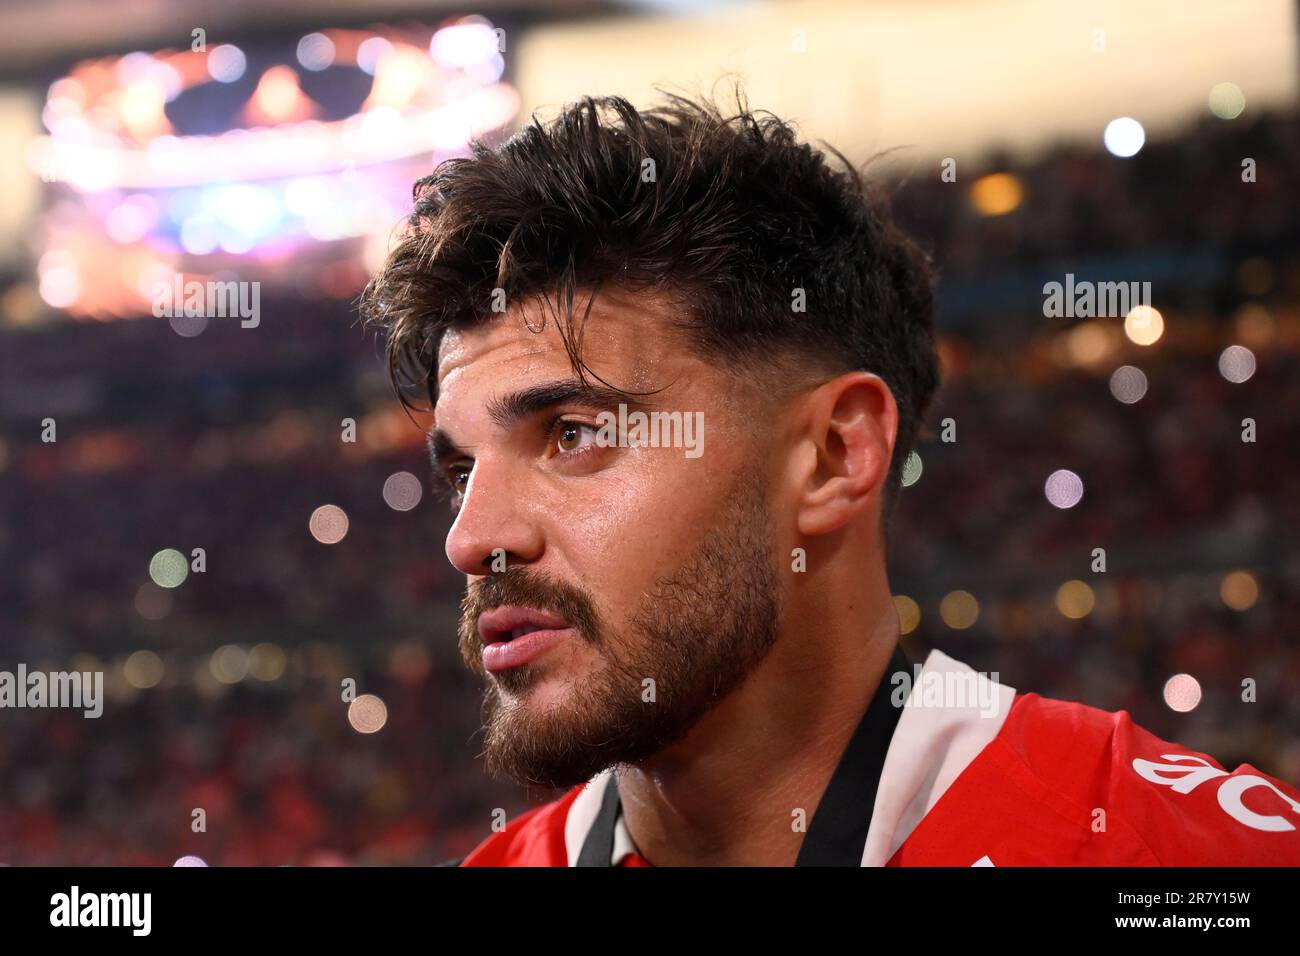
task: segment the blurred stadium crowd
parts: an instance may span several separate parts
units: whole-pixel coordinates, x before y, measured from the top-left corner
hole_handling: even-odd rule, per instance
[[[547,796],[487,779],[475,759],[479,692],[454,649],[461,582],[443,557],[447,510],[428,495],[411,511],[390,509],[380,491],[396,471],[427,477],[422,432],[397,409],[376,344],[344,298],[265,297],[258,329],[221,319],[190,339],[156,319],[0,329],[0,669],[105,669],[109,703],[97,721],[73,711],[10,711],[0,738],[0,864],[168,864],[189,853],[213,864],[429,864],[466,852],[488,832],[494,807],[514,813]],[[1300,616],[1300,560],[1289,546],[1300,516],[1300,484],[1290,455],[1300,444],[1300,119],[1276,114],[1227,124],[1215,119],[1124,160],[1077,146],[1030,160],[994,155],[947,184],[927,171],[890,183],[897,215],[933,249],[939,272],[945,383],[920,450],[921,476],[901,497],[890,566],[913,661],[935,646],[1019,689],[1131,712],[1139,724],[1233,765],[1244,760],[1293,783],[1300,780],[1300,645],[1287,622]],[[1165,333],[1146,347],[1125,338],[1122,319],[1044,319],[1041,286],[1067,274],[1152,282]],[[149,559],[162,548],[204,549],[207,568],[171,590],[150,582]],[[354,730],[339,691],[347,677],[386,704],[387,722],[374,734]],[[342,507],[350,522],[342,542],[324,546],[308,533],[308,516],[326,502]],[[1044,498],[1044,480],[1062,467],[1084,479],[1082,501],[1060,510]],[[1184,671],[1200,682],[1200,704],[1181,714],[1165,704],[1164,682]],[[1225,379],[1218,357],[1230,344],[1249,348],[1257,366],[1244,382]],[[1146,392],[1134,403],[1113,396],[1110,375],[1123,364],[1142,369]],[[41,443],[40,421],[55,418],[59,441]],[[344,418],[357,420],[357,443],[341,441]],[[1243,158],[1257,161],[1257,182],[1241,181]],[[1242,419],[1257,421],[1256,442],[1242,442]],[[1094,549],[1105,548],[1106,573],[1093,573]],[[941,440],[942,419],[955,422],[956,441]],[[1255,680],[1257,700],[1242,702],[1244,679]],[[206,811],[206,832],[192,830],[195,808]]]

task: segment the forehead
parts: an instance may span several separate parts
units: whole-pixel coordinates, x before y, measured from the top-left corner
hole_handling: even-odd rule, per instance
[[[686,352],[681,335],[673,331],[676,309],[667,296],[612,290],[603,292],[594,300],[584,325],[581,317],[587,305],[586,296],[578,296],[574,307],[583,360],[595,375],[612,385],[627,390],[649,389],[661,386],[693,358]],[[478,381],[502,386],[528,378],[571,378],[573,369],[553,310],[532,298],[472,327],[445,332],[436,358],[439,403],[445,391]]]

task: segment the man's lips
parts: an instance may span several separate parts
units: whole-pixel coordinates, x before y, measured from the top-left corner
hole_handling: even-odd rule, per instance
[[[489,671],[499,671],[521,666],[536,658],[571,635],[573,628],[565,619],[557,615],[535,609],[512,605],[507,605],[482,613],[478,619],[478,629],[483,646],[482,660],[484,668]]]

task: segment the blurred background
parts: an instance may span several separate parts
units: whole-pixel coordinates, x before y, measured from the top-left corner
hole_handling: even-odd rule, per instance
[[[104,670],[107,702],[99,720],[75,710],[0,710],[0,864],[170,864],[189,855],[213,865],[428,864],[465,853],[487,835],[492,807],[515,813],[551,796],[486,779],[476,758],[479,691],[455,653],[459,580],[442,554],[450,514],[429,495],[422,431],[397,408],[375,337],[358,326],[355,299],[409,205],[411,182],[479,137],[494,142],[579,95],[618,93],[649,106],[656,84],[708,93],[719,76],[742,80],[751,100],[869,166],[891,191],[898,217],[932,249],[941,273],[939,326],[946,381],[901,499],[890,566],[908,652],[917,661],[935,646],[1021,690],[1127,711],[1156,734],[1300,784],[1300,559],[1292,545],[1300,516],[1300,127],[1295,2],[776,2],[653,0],[485,3],[294,0],[8,0],[0,9],[0,644],[0,670]],[[154,316],[154,289],[177,278],[261,283],[259,319]],[[1043,285],[1078,280],[1151,282],[1152,308],[1101,320],[1044,317]],[[339,700],[350,677],[358,700]]]

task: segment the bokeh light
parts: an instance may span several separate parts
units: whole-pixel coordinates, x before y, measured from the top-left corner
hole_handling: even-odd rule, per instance
[[[1005,215],[1015,210],[1021,204],[1023,197],[1023,188],[1018,178],[1009,173],[995,173],[981,177],[972,184],[970,191],[970,200],[975,209],[982,215],[992,217]]]
[[[1133,404],[1141,400],[1148,391],[1148,381],[1144,372],[1132,365],[1126,365],[1118,368],[1112,373],[1109,384],[1112,395],[1119,401],[1125,404]]]
[[[1220,355],[1218,361],[1219,372],[1225,380],[1237,384],[1247,381],[1255,374],[1257,365],[1254,353],[1249,349],[1239,345],[1233,345],[1224,349]]]
[[[41,271],[39,281],[39,294],[46,303],[55,308],[66,308],[76,303],[81,295],[81,284],[79,274],[73,266],[60,266]]]
[[[385,503],[391,508],[398,511],[409,511],[415,508],[421,499],[423,490],[422,485],[418,477],[409,472],[402,471],[390,475],[385,481],[382,492]]]
[[[155,652],[148,650],[139,650],[130,655],[123,664],[123,671],[125,678],[130,685],[138,689],[146,689],[154,687],[161,681],[164,671],[164,665],[162,660]]]
[[[335,45],[328,37],[320,33],[312,33],[301,38],[297,44],[296,55],[298,61],[303,68],[312,71],[321,71],[329,67],[334,62],[335,54]]]
[[[1168,678],[1163,689],[1163,698],[1167,706],[1174,711],[1182,713],[1190,712],[1198,706],[1201,700],[1202,692],[1199,682],[1189,674],[1181,673]]]
[[[1045,483],[1045,495],[1048,501],[1054,506],[1061,509],[1067,509],[1075,506],[1082,498],[1084,491],[1083,481],[1078,474],[1066,469],[1059,469],[1051,474]]]
[[[1093,609],[1095,605],[1095,596],[1091,587],[1085,582],[1076,579],[1065,582],[1057,589],[1055,602],[1057,609],[1064,617],[1073,620],[1078,620],[1087,616]]]
[[[185,581],[189,571],[189,564],[184,554],[177,550],[168,548],[157,552],[152,558],[149,565],[149,574],[154,583],[163,588],[177,588]]]
[[[940,617],[948,627],[960,630],[969,628],[977,621],[979,613],[979,605],[977,600],[970,592],[963,590],[955,590],[945,595],[940,604]]]
[[[207,62],[208,70],[213,79],[223,83],[234,83],[242,77],[246,68],[246,57],[242,50],[236,46],[228,44],[216,46],[210,53]]]
[[[1220,596],[1226,606],[1237,611],[1245,611],[1251,608],[1259,598],[1259,588],[1256,578],[1249,571],[1237,570],[1224,575],[1220,585]]]
[[[319,507],[313,512],[309,521],[309,529],[312,536],[322,544],[336,544],[346,536],[349,525],[347,516],[343,509],[335,505],[327,504]]]
[[[387,721],[387,709],[385,704],[378,696],[371,694],[362,694],[352,701],[348,709],[348,720],[353,729],[360,733],[370,734],[380,731]]]
[[[1160,312],[1151,306],[1140,305],[1131,309],[1125,318],[1124,326],[1125,334],[1135,344],[1148,347],[1160,339],[1164,331],[1164,320]]]
[[[1209,93],[1208,103],[1211,113],[1218,118],[1228,120],[1237,118],[1244,111],[1246,103],[1244,93],[1236,84],[1229,82],[1222,82],[1215,85]]]
[[[247,676],[249,667],[249,657],[245,649],[237,645],[230,644],[221,646],[212,654],[209,665],[212,676],[222,684],[234,684],[240,682]]]
[[[905,461],[901,475],[901,483],[903,487],[909,487],[913,485],[920,479],[923,468],[922,459],[916,451],[911,451]]]
[[[430,55],[443,66],[455,68],[466,68],[498,56],[498,43],[497,34],[486,22],[473,20],[453,24],[439,29],[430,40]]]
[[[284,673],[287,661],[287,655],[280,647],[272,643],[263,642],[256,645],[248,652],[248,673],[257,680],[267,682],[279,679]]]
[[[1103,361],[1110,355],[1113,346],[1111,329],[1095,319],[1080,323],[1066,333],[1066,349],[1071,362],[1077,365],[1087,366]]]
[[[382,59],[394,51],[393,43],[382,37],[374,36],[368,38],[360,43],[357,52],[356,60],[359,69],[368,74],[373,75]]]
[[[898,613],[900,624],[900,634],[905,635],[910,634],[919,624],[921,614],[918,603],[908,595],[894,595],[894,602]]]
[[[1106,127],[1103,136],[1104,145],[1111,154],[1121,158],[1128,158],[1138,154],[1145,142],[1145,130],[1137,120],[1131,117],[1121,117],[1111,121]]]

